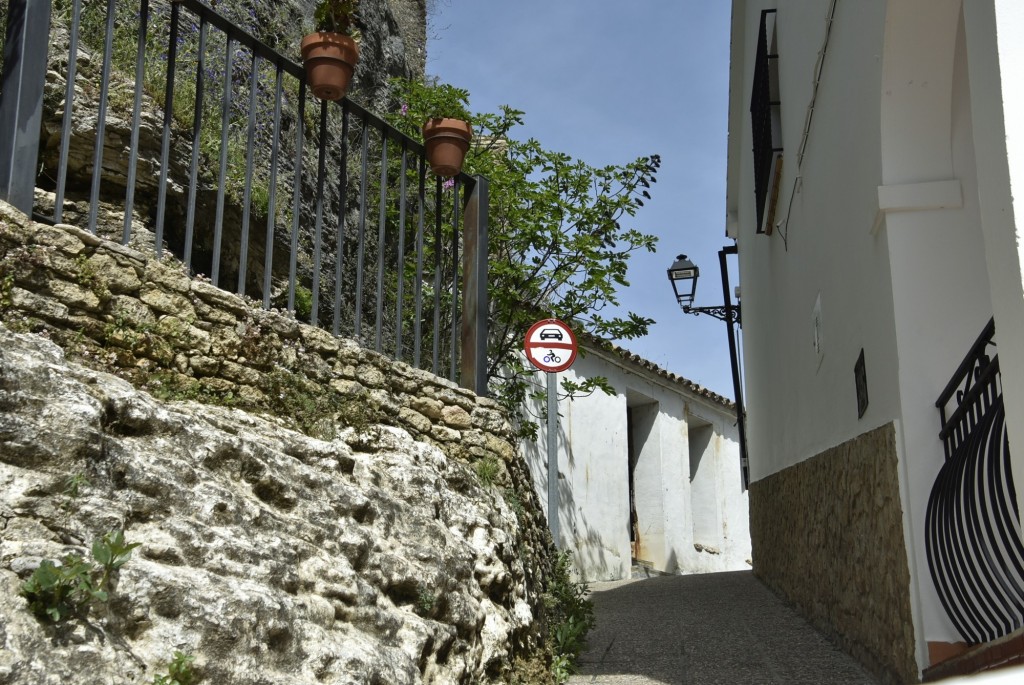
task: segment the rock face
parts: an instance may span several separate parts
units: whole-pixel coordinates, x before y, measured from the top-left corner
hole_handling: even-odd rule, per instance
[[[472,470],[428,443],[414,441],[406,430],[388,426],[372,427],[373,439],[354,439],[352,427],[332,441],[317,440],[243,411],[188,402],[164,404],[119,378],[68,362],[59,348],[39,335],[14,333],[0,326],[0,684],[149,682],[176,650],[194,655],[202,683],[235,684],[489,683],[506,677],[513,654],[527,650],[536,637],[535,595],[517,551],[520,532],[517,516],[496,489],[482,486]],[[93,608],[88,618],[55,625],[34,617],[17,590],[41,559],[58,559],[71,552],[87,555],[86,545],[95,535],[122,528],[128,541],[142,544],[120,571],[109,602]],[[88,479],[76,495],[65,483],[76,474]]]

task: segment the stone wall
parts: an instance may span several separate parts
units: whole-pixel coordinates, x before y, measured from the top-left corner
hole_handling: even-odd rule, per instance
[[[751,530],[754,573],[776,592],[796,605],[818,628],[835,637],[841,645],[887,683],[918,682],[910,598],[909,571],[905,547],[894,428],[890,423],[750,485]]]
[[[352,663],[377,676],[352,682],[505,682],[513,660],[539,648],[542,595],[552,545],[525,464],[511,443],[511,429],[497,403],[285,315],[188,278],[180,264],[104,240],[72,226],[37,224],[0,202],[0,318],[6,330],[42,334],[63,348],[68,358],[98,372],[113,372],[123,387],[74,366],[60,371],[55,360],[39,364],[41,380],[19,380],[17,361],[0,372],[0,403],[9,414],[0,430],[0,487],[11,496],[1,501],[0,574],[13,593],[11,574],[101,532],[100,523],[125,526],[143,545],[142,556],[159,565],[191,566],[199,576],[267,574],[270,594],[284,592],[287,608],[255,587],[245,596],[256,602],[263,618],[288,622],[316,609],[331,615],[310,619],[322,629],[357,632],[360,650]],[[144,576],[131,581],[146,601],[123,609],[116,621],[158,622],[154,615],[195,610],[227,589],[185,591],[188,573],[158,582]],[[243,655],[260,663],[303,663],[300,634],[245,633]],[[101,489],[78,528],[60,522],[63,480],[80,469]],[[217,671],[217,662],[231,652],[202,646],[203,630],[168,629],[184,647],[201,651],[214,683],[248,682],[233,671]],[[33,407],[58,405],[60,396],[92,395],[66,411],[67,428],[48,425]],[[250,537],[252,524],[272,526],[243,549],[217,538]],[[0,662],[0,683],[28,683],[41,672],[3,679],[18,670]],[[196,488],[196,502],[163,491],[170,486]],[[343,502],[323,502],[322,488],[343,490]],[[332,482],[332,467],[343,481],[358,476],[360,490]],[[225,626],[210,633],[222,642],[242,629]],[[222,492],[209,501],[198,495],[206,481]],[[149,452],[131,457],[130,445],[149,439]],[[166,597],[181,591],[185,606],[166,606]],[[271,642],[270,662],[259,662],[260,644]],[[240,528],[216,532],[218,516]],[[19,654],[31,654],[33,641],[21,643]],[[317,596],[300,603],[296,588]],[[64,376],[78,384],[64,389],[57,381]],[[366,661],[376,650],[388,663]],[[38,454],[24,446],[43,439]]]

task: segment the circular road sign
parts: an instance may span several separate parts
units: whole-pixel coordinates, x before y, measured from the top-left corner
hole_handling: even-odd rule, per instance
[[[571,367],[577,355],[578,347],[577,340],[569,327],[562,321],[555,319],[545,319],[537,322],[531,326],[525,337],[525,352],[530,362],[540,370],[551,373],[563,371]]]

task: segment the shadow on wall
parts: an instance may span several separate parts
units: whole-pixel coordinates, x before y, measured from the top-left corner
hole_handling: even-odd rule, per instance
[[[617,551],[608,548],[607,536],[602,536],[600,529],[589,522],[585,514],[577,507],[571,483],[560,473],[558,484],[558,504],[561,539],[563,543],[560,548],[570,548],[574,556],[574,563],[583,580],[590,582],[619,576],[623,558]],[[527,463],[531,465],[531,475],[542,506],[544,517],[548,520],[546,440],[541,443],[523,442],[523,450]],[[560,445],[568,444],[564,428],[560,428]],[[574,464],[570,446],[568,460],[570,465]],[[566,464],[559,464],[561,472]]]

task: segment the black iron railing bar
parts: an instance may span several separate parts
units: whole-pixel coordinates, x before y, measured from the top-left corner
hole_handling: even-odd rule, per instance
[[[305,84],[305,74],[303,66],[293,61],[254,37],[243,31],[212,9],[197,0],[174,0],[174,4],[185,7],[261,57],[269,62],[280,65],[282,69]],[[420,156],[425,155],[425,148],[421,142],[411,138],[368,109],[346,97],[341,102],[365,123],[382,131],[383,136],[398,143],[406,142],[410,151]],[[472,178],[463,173],[458,177],[464,182],[471,182]]]
[[[196,72],[196,90],[194,107],[192,141],[189,171],[190,181],[186,212],[184,259],[186,270],[191,273],[198,183],[198,165],[200,153],[201,130],[203,118],[203,109],[205,86],[206,46],[209,25],[204,17],[200,17],[199,38]]]
[[[939,434],[940,439],[944,442],[956,430],[960,430],[962,421],[966,419],[972,419],[975,405],[988,390],[988,386],[999,373],[998,356],[997,354],[982,371],[978,381],[964,394],[963,398],[945,423]]]
[[[969,629],[963,620],[959,607],[965,605],[965,598],[950,571],[951,553],[951,542],[944,533],[949,530],[949,526],[942,526],[938,523],[946,518],[945,511],[948,500],[942,496],[947,489],[951,471],[945,465],[940,472],[929,499],[926,515],[927,534],[926,539],[926,555],[936,583],[940,587],[945,588],[947,592],[938,592],[939,598],[945,610],[962,636],[969,635]],[[952,604],[955,597],[957,604]]]
[[[169,165],[169,155],[173,116],[174,84],[175,83],[178,36],[180,17],[179,6],[175,2],[172,6],[167,63],[167,70],[161,152],[161,159],[159,179],[157,215],[155,226],[155,249],[157,257],[162,256],[164,223],[166,212],[167,180]]]
[[[77,68],[78,39],[82,6],[82,0],[72,0],[72,18],[66,87],[65,92],[57,183],[54,210],[54,221],[59,224],[62,220],[70,146],[71,127],[75,89],[75,81]]]
[[[402,356],[403,318],[403,307],[405,272],[405,234],[407,199],[407,157],[408,151],[406,141],[403,139],[401,150],[400,180],[399,197],[398,248],[396,271],[398,279],[397,287],[396,316],[395,358],[401,360]]]
[[[414,286],[414,366],[419,368],[421,363],[422,343],[422,292],[424,261],[425,202],[425,157],[419,156],[419,163],[417,206],[416,267]]]
[[[211,271],[211,279],[214,286],[219,287],[219,279],[227,182],[229,143],[229,134],[232,94],[231,82],[233,74],[234,36],[227,34],[225,64],[222,86],[221,135],[219,157],[218,189],[215,215],[214,242]]]
[[[998,424],[990,440],[987,460],[995,464],[985,470],[988,476],[988,490],[986,499],[996,516],[995,524],[996,531],[990,531],[990,538],[999,542],[1001,557],[1009,560],[1016,572],[1018,578],[1024,578],[1024,551],[1019,542],[1022,538],[1015,490],[1012,480],[1005,477],[1001,457],[1003,451],[1009,452],[1008,440],[1005,431],[1001,427],[1005,419],[1005,412],[1000,408],[995,410],[994,422]],[[1024,586],[1013,584],[1004,571],[1002,577],[1002,585],[1005,595],[1012,598],[1018,622],[1024,620],[1021,610],[1024,605]],[[1014,540],[1018,541],[1017,546],[1012,545]]]
[[[268,195],[268,205],[265,240],[263,286],[263,306],[265,310],[270,308],[271,285],[276,214],[277,177],[279,161],[279,150],[281,127],[281,109],[283,93],[283,70],[280,64],[275,64],[274,108]]]
[[[360,200],[357,241],[356,280],[354,326],[354,337],[362,344],[361,334],[362,326],[362,302],[364,282],[365,242],[368,165],[369,146],[368,141],[368,128],[364,119],[361,126],[361,161],[360,184]]]
[[[978,587],[978,595],[982,603],[981,610],[985,614],[992,632],[989,638],[994,639],[999,626],[1009,631],[1010,621],[998,591],[999,585],[996,577],[998,570],[990,555],[988,544],[992,538],[985,534],[991,532],[982,520],[981,512],[983,503],[979,501],[978,491],[981,486],[979,482],[978,473],[986,468],[986,437],[989,433],[985,428],[991,429],[992,420],[989,418],[982,429],[975,432],[978,437],[978,447],[975,458],[978,467],[967,471],[965,482],[965,501],[966,533],[969,540],[969,546],[965,548],[965,555],[975,561],[974,565],[976,572],[980,572]]]
[[[136,60],[135,81],[129,151],[129,157],[123,231],[122,236],[122,244],[127,244],[131,238],[135,188],[137,169],[138,151],[142,96],[142,86],[144,77],[146,46],[149,18],[149,0],[141,0],[139,16],[140,21],[138,35]]]
[[[222,32],[227,36],[268,62],[279,65],[287,72],[296,78],[304,81],[304,70],[302,66],[296,63],[238,27],[209,7],[196,0],[172,0],[172,4],[183,6]]]
[[[292,232],[291,236],[287,308],[291,311],[295,311],[295,294],[300,217],[301,209],[301,186],[303,159],[305,110],[306,100],[306,82],[304,78],[300,82],[300,89],[298,105],[299,110],[296,122],[296,154],[293,172]]]
[[[977,548],[970,545],[967,538],[968,534],[965,519],[967,515],[962,499],[957,506],[951,506],[951,522],[948,527],[951,533],[952,541],[956,555],[954,559],[959,571],[957,579],[965,597],[975,601],[967,601],[965,608],[974,619],[974,636],[977,641],[983,641],[982,636],[989,626],[989,617],[987,608],[980,605],[978,600],[984,596],[976,579],[979,577],[977,561],[971,552]],[[970,436],[971,448],[966,450],[963,462],[968,465],[957,471],[964,474],[972,470],[970,466],[975,461],[972,457],[974,452],[973,445],[979,441],[979,435],[975,433]],[[950,490],[956,490],[958,484],[955,478],[950,478]],[[961,481],[960,486],[962,492],[966,491],[967,485]],[[948,500],[956,505],[957,501],[954,497]]]
[[[452,268],[451,301],[450,355],[449,380],[456,381],[458,372],[457,359],[458,343],[458,336],[460,331],[459,316],[460,311],[458,293],[460,264],[459,251],[460,232],[459,228],[460,218],[460,197],[461,183],[457,177],[454,181],[452,200],[453,210],[452,233]]]
[[[433,375],[439,375],[440,334],[440,316],[441,302],[440,298],[442,271],[442,209],[443,191],[441,178],[437,177],[435,181],[435,195],[434,216],[435,220],[434,233],[434,270],[433,293],[433,334],[432,371]]]
[[[337,222],[335,254],[335,286],[333,320],[333,332],[336,337],[340,335],[344,278],[344,257],[345,253],[344,244],[346,224],[347,206],[348,178],[347,170],[348,160],[350,117],[350,111],[346,100],[342,104],[342,127],[341,138],[342,142],[339,175],[339,204]]]
[[[319,326],[319,296],[321,272],[324,193],[326,178],[326,165],[327,151],[329,144],[327,126],[327,101],[320,100],[320,116],[318,162],[313,246],[314,252],[314,258],[311,287],[312,293],[310,319],[310,325]]]
[[[953,396],[965,376],[969,373],[975,362],[984,352],[985,348],[992,344],[995,331],[994,317],[990,319],[983,330],[961,362],[940,395],[935,406],[943,411],[946,404]]]
[[[382,349],[384,282],[384,262],[386,233],[387,207],[388,156],[387,152],[388,144],[386,137],[382,136],[381,141],[381,152],[380,163],[381,169],[378,218],[379,216],[377,251],[376,300],[374,349],[379,353]]]
[[[254,155],[254,144],[257,106],[257,97],[259,89],[259,56],[253,51],[250,64],[250,92],[246,139],[246,159],[243,188],[242,211],[242,228],[238,270],[237,291],[239,295],[245,295],[246,290],[245,285],[247,270],[251,212],[251,195]]]
[[[95,234],[97,230],[97,221],[104,142],[106,122],[106,113],[109,96],[109,87],[113,50],[113,39],[115,12],[115,0],[108,0],[106,21],[104,50],[96,136],[93,161],[93,174],[90,195],[90,208],[88,218],[88,232]]]

